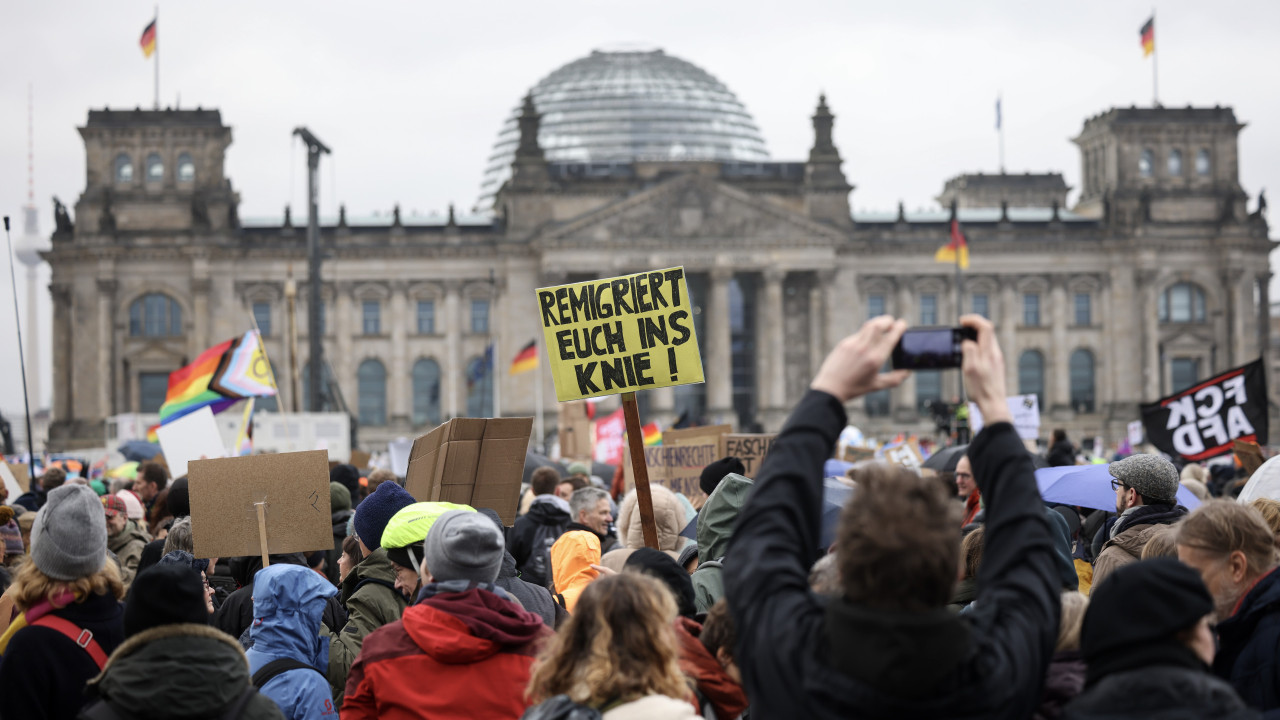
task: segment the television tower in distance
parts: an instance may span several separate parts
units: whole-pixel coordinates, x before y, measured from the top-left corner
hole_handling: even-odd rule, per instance
[[[27,368],[31,369],[27,376],[28,392],[38,410],[42,407],[40,351],[41,344],[38,314],[39,289],[38,270],[43,261],[39,253],[50,248],[49,240],[38,232],[38,212],[35,205],[34,184],[34,148],[33,89],[29,84],[28,93],[28,197],[24,209],[24,220],[23,235],[19,238],[15,251],[16,258],[26,267],[26,314],[24,330],[27,334],[25,351]]]

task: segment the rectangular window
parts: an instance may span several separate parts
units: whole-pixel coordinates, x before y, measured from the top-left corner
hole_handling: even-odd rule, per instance
[[[417,303],[417,330],[419,334],[428,335],[435,334],[435,324],[434,301],[430,300],[419,300]]]
[[[271,307],[269,302],[254,302],[252,306],[252,311],[255,322],[262,336],[267,337],[272,334],[271,321]]]
[[[1199,381],[1200,373],[1199,360],[1194,358],[1174,358],[1171,363],[1171,378],[1172,384],[1171,391],[1175,393],[1186,389],[1194,385]]]
[[[868,319],[880,316],[886,314],[886,300],[884,295],[880,294],[872,294],[868,296]]]
[[[488,300],[472,300],[471,305],[471,332],[475,334],[488,334],[490,322],[490,304]]]
[[[989,298],[987,294],[974,294],[972,297],[972,312],[989,320],[990,319],[989,302]]]
[[[1075,325],[1085,327],[1091,325],[1091,296],[1087,293],[1076,293],[1074,297],[1074,305]]]
[[[921,296],[920,301],[921,306],[920,313],[920,321],[921,325],[928,326],[938,325],[938,307],[937,296],[933,294],[926,294]]]
[[[157,413],[165,401],[168,387],[169,373],[144,372],[139,374],[139,413]]]
[[[377,301],[364,301],[362,304],[362,329],[364,335],[376,335],[380,334],[380,303]]]
[[[916,371],[914,374],[916,381],[917,407],[921,415],[927,415],[931,413],[933,403],[942,400],[941,372],[936,370],[929,371]]]
[[[1024,296],[1024,311],[1023,326],[1035,327],[1040,325],[1040,296],[1036,293],[1026,293]]]

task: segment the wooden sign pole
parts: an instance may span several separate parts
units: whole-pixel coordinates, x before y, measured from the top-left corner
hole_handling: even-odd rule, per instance
[[[628,445],[634,477],[643,535],[646,546],[660,550],[644,451],[643,431],[641,427],[637,404],[634,392],[626,392],[621,395],[628,440]]]
[[[256,502],[255,506],[257,513],[258,524],[260,540],[260,548],[262,560],[262,564],[264,568],[270,566],[267,538],[265,512],[266,502]]]

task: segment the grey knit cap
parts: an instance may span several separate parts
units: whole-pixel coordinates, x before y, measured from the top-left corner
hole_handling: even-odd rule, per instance
[[[1136,454],[1117,462],[1109,464],[1109,471],[1112,476],[1154,502],[1176,504],[1176,495],[1179,484],[1179,473],[1171,462],[1160,456],[1152,454]]]
[[[424,552],[427,569],[434,581],[468,580],[480,583],[492,583],[496,580],[504,558],[505,545],[502,534],[490,519],[476,512],[465,510],[452,510],[440,516],[429,530],[425,540]]]
[[[101,570],[105,564],[107,547],[107,533],[103,503],[89,486],[67,483],[48,492],[46,503],[36,515],[31,532],[31,558],[40,571],[54,580],[71,581],[92,575]]]

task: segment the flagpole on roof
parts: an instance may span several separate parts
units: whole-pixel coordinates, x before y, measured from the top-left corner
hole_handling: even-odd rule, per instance
[[[158,3],[155,7],[155,13],[153,21],[153,40],[155,56],[154,75],[154,110],[160,110],[159,98],[160,94],[159,65],[158,24]]]

